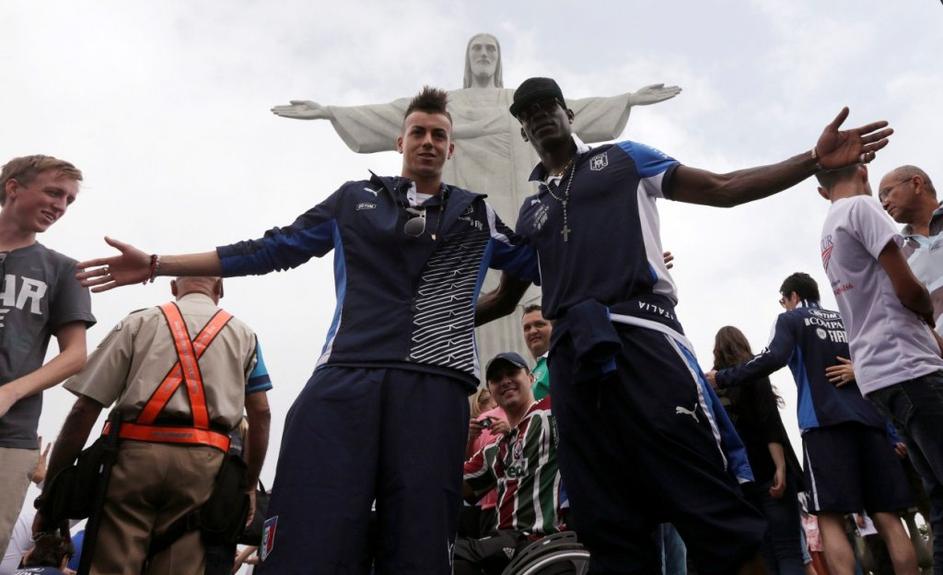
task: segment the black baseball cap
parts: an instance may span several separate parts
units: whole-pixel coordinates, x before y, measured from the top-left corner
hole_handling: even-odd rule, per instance
[[[537,102],[553,99],[557,100],[561,103],[565,102],[561,89],[553,79],[541,77],[533,77],[526,80],[518,87],[513,96],[513,102],[510,108],[510,113],[516,117],[523,110]]]
[[[522,368],[530,372],[527,363],[522,356],[515,352],[504,352],[498,354],[488,362],[486,369],[486,379],[490,381],[496,376],[496,371],[507,364],[517,368]]]

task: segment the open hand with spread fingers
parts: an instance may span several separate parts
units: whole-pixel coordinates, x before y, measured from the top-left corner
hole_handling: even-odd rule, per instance
[[[151,277],[151,256],[129,244],[105,236],[105,242],[122,252],[116,256],[95,259],[79,262],[76,266],[76,277],[84,287],[90,287],[92,292],[103,292],[117,287],[134,283],[143,283]]]
[[[888,144],[888,138],[893,132],[886,121],[873,122],[857,128],[846,130],[839,129],[849,114],[849,107],[844,107],[830,124],[826,126],[817,142],[813,152],[817,159],[819,166],[826,170],[836,169],[857,163],[867,163],[875,158],[876,152]]]

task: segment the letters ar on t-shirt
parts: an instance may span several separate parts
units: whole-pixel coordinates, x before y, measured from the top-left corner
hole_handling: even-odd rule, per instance
[[[4,319],[11,309],[26,310],[33,315],[42,315],[41,302],[48,290],[47,284],[41,280],[23,276],[18,277],[13,274],[5,274],[3,278],[2,287],[0,291],[0,328],[5,328]]]
[[[38,242],[28,246],[5,252],[0,260],[0,352],[0,386],[40,368],[43,364],[50,339],[59,327],[72,322],[83,322],[87,327],[96,323],[91,308],[89,292],[75,278],[74,260],[47,248]],[[41,394],[35,394],[18,401],[0,421],[0,447],[36,449],[36,428],[42,405]]]

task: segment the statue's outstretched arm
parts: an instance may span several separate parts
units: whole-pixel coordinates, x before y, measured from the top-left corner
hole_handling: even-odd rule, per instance
[[[308,120],[325,119],[331,119],[332,117],[329,108],[312,101],[306,100],[290,100],[290,105],[278,105],[271,108],[272,112],[279,116],[294,119]]]
[[[611,97],[596,97],[567,100],[567,104],[575,113],[573,131],[583,140],[588,143],[600,142],[618,139],[624,130],[632,107],[636,105],[648,105],[669,99],[680,93],[681,88],[674,86],[665,86],[661,83],[642,87],[636,92],[631,92]]]
[[[270,111],[279,116],[294,119],[310,120],[329,119],[333,128],[351,150],[358,153],[369,153],[394,150],[396,138],[401,133],[404,114],[409,102],[409,98],[402,98],[389,103],[354,106],[325,106],[309,100],[291,100],[289,105],[274,106]]]
[[[668,86],[660,83],[646,86],[633,93],[629,94],[629,106],[640,105],[647,105],[657,103],[674,97],[682,91],[680,87],[676,86]]]

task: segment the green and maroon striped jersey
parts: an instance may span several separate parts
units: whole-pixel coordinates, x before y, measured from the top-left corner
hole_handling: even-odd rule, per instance
[[[484,447],[464,464],[464,479],[478,496],[497,486],[498,494],[498,529],[509,529],[539,534],[559,532],[560,476],[556,459],[558,438],[555,421],[550,409],[550,397],[533,404],[519,424],[500,440]]]

